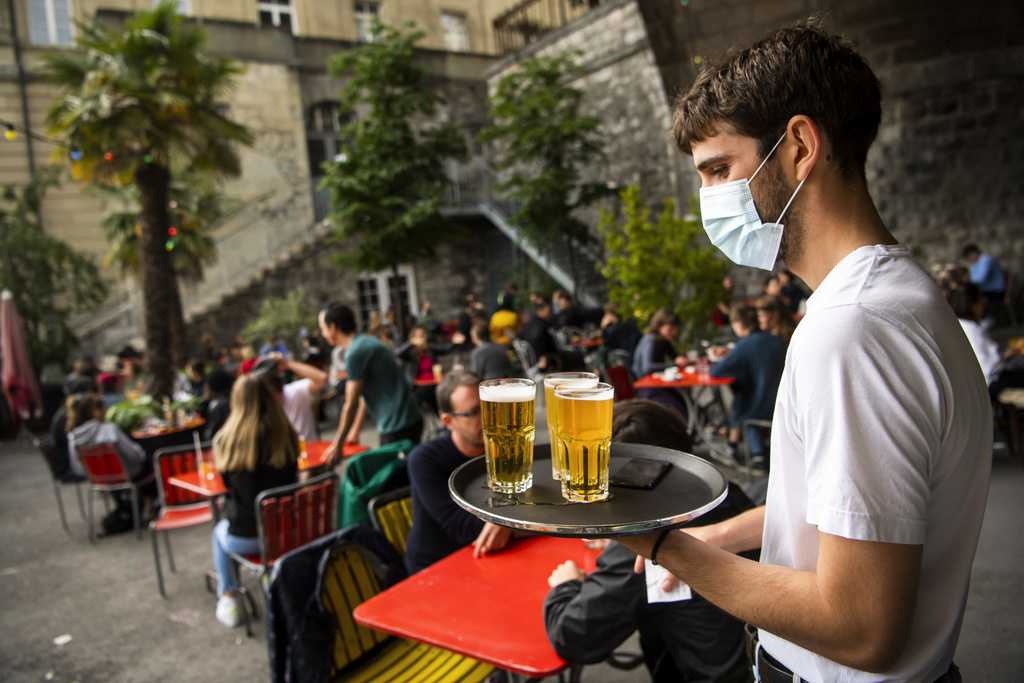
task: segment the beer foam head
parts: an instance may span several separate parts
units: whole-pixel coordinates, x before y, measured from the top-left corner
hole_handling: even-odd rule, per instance
[[[564,398],[576,400],[588,400],[599,401],[612,400],[614,396],[614,388],[607,384],[599,384],[589,386],[577,387],[570,385],[564,385],[556,387],[555,391],[557,396]]]
[[[479,390],[480,399],[483,401],[496,402],[524,402],[536,399],[536,387],[531,385],[515,384],[500,384],[498,385],[480,385]]]
[[[587,388],[594,387],[599,383],[596,377],[592,379],[576,377],[574,378],[550,378],[545,378],[545,383],[556,388]]]

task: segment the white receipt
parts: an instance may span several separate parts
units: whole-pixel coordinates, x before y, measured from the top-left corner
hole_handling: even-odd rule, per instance
[[[645,576],[647,588],[648,603],[684,601],[692,598],[691,588],[686,584],[681,582],[671,591],[664,591],[661,587],[662,582],[669,573],[663,566],[651,565],[650,561],[645,561]]]

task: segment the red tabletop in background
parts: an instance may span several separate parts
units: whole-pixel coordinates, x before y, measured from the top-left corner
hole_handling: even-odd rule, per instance
[[[543,678],[557,673],[568,666],[551,648],[545,632],[542,606],[549,589],[547,578],[560,563],[570,559],[587,572],[593,571],[599,551],[586,549],[580,539],[531,537],[516,540],[504,551],[478,559],[472,557],[472,546],[462,549],[358,606],[353,613],[357,622],[398,636],[420,641],[480,660],[517,674]]]
[[[198,494],[203,496],[212,498],[225,495],[227,490],[219,473],[215,472],[213,479],[208,479],[201,477],[198,471],[195,470],[176,475],[168,478],[168,483]]]
[[[656,388],[710,386],[726,385],[734,382],[733,378],[721,378],[709,377],[702,381],[698,372],[691,373],[683,372],[678,379],[670,380],[665,380],[660,373],[655,373],[644,377],[636,381],[634,385],[635,388]]]
[[[603,345],[603,340],[597,339],[582,339],[580,340],[576,340],[570,341],[570,346],[576,348],[594,348]]]
[[[311,469],[325,465],[324,453],[326,449],[332,442],[320,440],[318,441],[311,441],[306,443],[306,450],[308,462],[306,469]],[[342,457],[345,458],[370,450],[369,446],[361,444],[343,444],[342,449]]]

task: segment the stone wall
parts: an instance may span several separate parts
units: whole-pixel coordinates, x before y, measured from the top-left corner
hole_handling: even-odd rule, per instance
[[[487,74],[489,88],[493,90],[498,80],[512,69],[519,60],[538,55],[553,56],[567,50],[582,49],[583,54],[578,61],[585,70],[584,75],[571,84],[585,91],[583,113],[596,115],[603,120],[601,132],[605,139],[606,167],[586,169],[584,180],[606,182],[618,187],[635,184],[640,185],[643,196],[650,202],[659,202],[666,197],[687,197],[694,183],[695,173],[675,149],[670,136],[670,112],[659,69],[650,46],[643,16],[634,0],[617,0],[609,3],[549,34],[514,55],[500,61]],[[581,212],[581,216],[597,230],[596,210]]]
[[[821,0],[692,0],[685,9],[678,2],[662,14],[679,42],[675,56],[706,59],[734,46],[745,46],[772,29],[818,13],[826,26],[846,36],[867,59],[883,84],[883,126],[868,159],[868,184],[884,220],[899,240],[913,247],[926,265],[958,259],[963,244],[975,241],[1015,273],[1024,274],[1024,231],[1020,227],[1024,198],[1018,187],[1024,164],[1021,110],[1024,88],[1024,38],[1018,28],[1024,24],[1024,4],[1011,0],[999,0],[978,5],[950,0],[890,3],[877,0],[848,0],[838,3]],[[676,73],[700,67],[676,63]],[[649,4],[666,6],[664,0],[655,0]]]
[[[335,259],[347,249],[344,243],[323,242],[313,246],[291,262],[266,274],[260,281],[247,289],[226,299],[215,311],[198,316],[190,322],[187,338],[198,341],[202,332],[212,332],[222,345],[235,337],[249,322],[257,317],[262,301],[269,297],[284,297],[294,290],[303,289],[310,305],[317,309],[324,303],[337,301],[358,309],[357,288],[358,273],[340,268]],[[482,239],[485,228],[477,225],[468,232],[465,240],[456,243],[439,245],[435,260],[415,265],[415,283],[419,298],[414,304],[429,300],[439,321],[456,317],[466,294],[473,293],[480,297],[480,283],[484,281]]]

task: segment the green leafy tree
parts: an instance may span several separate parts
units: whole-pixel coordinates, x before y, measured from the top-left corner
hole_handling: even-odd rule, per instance
[[[238,210],[241,204],[238,200],[225,197],[213,184],[200,179],[173,179],[169,188],[169,213],[171,225],[167,243],[174,246],[170,251],[171,264],[175,274],[175,286],[199,283],[204,279],[204,270],[217,262],[217,249],[213,231]],[[117,266],[120,277],[141,278],[139,245],[142,228],[138,206],[138,188],[133,185],[101,188],[99,194],[107,210],[101,222],[110,248],[103,262],[104,267]],[[171,318],[172,360],[174,367],[183,368],[190,356],[188,341],[185,334],[183,312],[179,306]]]
[[[610,300],[619,304],[642,324],[659,308],[668,307],[675,311],[683,322],[681,337],[685,344],[707,336],[712,330],[711,310],[725,294],[721,283],[728,271],[728,265],[718,258],[715,249],[702,238],[704,234],[699,218],[676,218],[674,201],[666,198],[656,223],[651,221],[651,210],[641,197],[639,186],[629,186],[620,193],[622,204],[622,217],[606,209],[601,212],[600,231],[604,238],[608,258],[601,270],[608,283]],[[695,214],[699,211],[698,201],[692,196],[690,205]]]
[[[592,240],[587,224],[573,215],[576,210],[611,194],[605,183],[582,182],[580,170],[605,162],[600,131],[601,119],[580,113],[584,92],[568,84],[583,72],[575,60],[583,52],[569,51],[556,56],[539,56],[526,60],[499,80],[489,102],[493,124],[480,133],[479,140],[484,143],[497,142],[504,153],[497,169],[508,172],[500,188],[520,203],[520,209],[512,219],[528,240],[542,249],[560,241],[572,241],[585,244]],[[573,279],[577,279],[575,260],[571,264]]]
[[[44,232],[40,220],[40,199],[48,187],[55,185],[58,169],[51,167],[40,170],[33,181],[22,187],[6,183],[0,190],[0,289],[9,288],[24,325],[29,352],[37,369],[49,363],[56,363],[64,367],[78,342],[70,322],[71,314],[93,308],[105,299],[107,290],[92,259]]]
[[[290,348],[295,348],[298,330],[302,327],[311,328],[317,325],[317,312],[306,299],[305,291],[300,288],[291,292],[285,297],[273,297],[262,300],[259,317],[247,324],[242,331],[243,339],[257,348],[265,341],[273,341],[279,338],[284,339]]]
[[[208,173],[221,178],[241,173],[236,145],[253,143],[249,130],[225,117],[221,104],[243,69],[232,59],[205,55],[207,35],[202,29],[183,26],[173,0],[161,0],[154,10],[137,12],[122,25],[111,29],[96,23],[78,26],[77,50],[55,52],[42,56],[42,76],[61,90],[62,96],[47,114],[48,131],[64,144],[53,156],[70,167],[72,176],[86,185],[135,185],[139,199],[139,258],[145,315],[144,330],[152,394],[168,397],[173,387],[171,320],[180,317],[181,303],[172,262],[166,246],[170,224],[169,193],[172,178],[182,174]]]
[[[338,240],[355,238],[351,250],[339,258],[341,265],[371,271],[391,269],[396,276],[399,264],[434,258],[436,245],[462,237],[462,229],[441,213],[448,181],[444,166],[446,158],[465,158],[465,141],[456,127],[431,123],[444,100],[430,80],[428,71],[417,63],[415,43],[426,35],[421,31],[404,32],[376,21],[372,29],[377,41],[335,54],[327,64],[331,77],[348,79],[340,92],[339,116],[349,122],[339,130],[347,148],[342,160],[327,163],[322,187],[329,190],[333,207],[331,217]],[[404,327],[405,314],[399,314],[396,321]],[[415,120],[428,123],[418,129],[414,127]],[[396,293],[391,300],[401,301]]]

